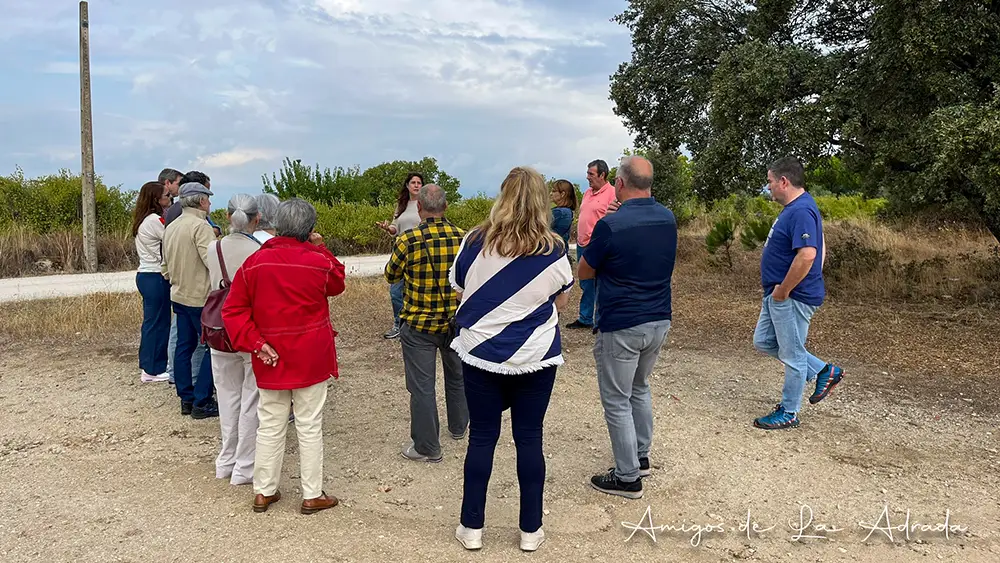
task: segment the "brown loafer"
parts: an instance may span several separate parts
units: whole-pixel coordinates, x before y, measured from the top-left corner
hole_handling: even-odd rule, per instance
[[[339,500],[335,497],[329,496],[324,492],[322,492],[320,497],[306,500],[303,500],[300,510],[302,514],[313,514],[317,512],[337,506],[339,504]]]
[[[275,494],[270,496],[266,496],[262,494],[257,494],[253,504],[253,511],[259,513],[266,512],[271,504],[278,502],[281,498],[280,491],[275,491]]]

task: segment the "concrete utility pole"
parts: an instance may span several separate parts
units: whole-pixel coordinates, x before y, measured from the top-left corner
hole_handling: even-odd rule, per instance
[[[86,1],[80,1],[80,80],[81,102],[81,141],[82,163],[82,198],[84,265],[86,272],[96,272],[98,267],[96,221],[96,205],[94,173],[92,117],[89,40],[89,24],[88,5]]]

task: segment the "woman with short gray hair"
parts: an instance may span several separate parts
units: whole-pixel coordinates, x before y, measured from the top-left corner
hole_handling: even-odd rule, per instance
[[[270,193],[263,193],[255,197],[259,213],[259,225],[253,235],[258,240],[263,243],[275,236],[276,232],[273,224],[276,211],[280,203],[278,197]]]
[[[233,346],[238,350],[254,353],[252,360],[260,394],[254,482],[254,512],[264,512],[282,497],[278,489],[284,454],[289,412],[293,401],[295,406],[295,429],[299,444],[302,501],[300,513],[310,514],[337,506],[338,499],[324,493],[322,412],[326,401],[328,378],[338,376],[334,329],[330,317],[328,298],[345,290],[345,266],[323,245],[323,237],[314,231],[317,220],[316,212],[312,205],[300,199],[291,199],[278,205],[273,221],[277,235],[251,256],[236,275],[222,311],[223,321]]]
[[[216,478],[229,479],[232,485],[245,485],[253,482],[255,458],[259,394],[250,354],[243,352],[227,352],[211,349],[211,361],[219,407],[219,417],[222,440],[221,450],[216,460]],[[208,246],[208,263],[212,290],[227,287],[248,257],[262,246],[251,234],[257,229],[260,217],[258,206],[253,196],[238,193],[230,199],[227,208],[231,234]]]

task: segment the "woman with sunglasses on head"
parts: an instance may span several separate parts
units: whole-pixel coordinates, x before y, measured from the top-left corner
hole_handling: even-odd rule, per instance
[[[167,371],[168,348],[171,320],[170,284],[161,274],[162,256],[162,245],[165,228],[163,216],[165,207],[170,205],[170,194],[167,187],[159,182],[146,182],[139,191],[131,229],[139,259],[139,265],[136,276],[136,284],[143,301],[143,318],[139,350],[140,378],[142,382],[163,382],[169,379]]]

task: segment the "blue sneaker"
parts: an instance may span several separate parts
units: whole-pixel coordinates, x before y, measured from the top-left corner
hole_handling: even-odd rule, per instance
[[[755,427],[767,430],[782,429],[799,426],[799,420],[796,413],[790,413],[786,412],[783,406],[779,404],[772,413],[754,420],[753,424]]]
[[[816,386],[815,391],[809,398],[809,403],[814,404],[818,403],[828,396],[831,391],[840,383],[843,378],[844,373],[843,369],[832,364],[827,364],[816,377]]]

